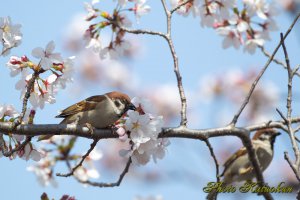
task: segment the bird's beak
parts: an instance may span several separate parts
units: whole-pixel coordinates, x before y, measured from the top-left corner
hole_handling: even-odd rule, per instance
[[[277,131],[275,134],[275,136],[277,136],[281,135],[281,133]]]
[[[130,103],[127,108],[129,110],[134,110],[135,112],[136,108],[132,103]]]

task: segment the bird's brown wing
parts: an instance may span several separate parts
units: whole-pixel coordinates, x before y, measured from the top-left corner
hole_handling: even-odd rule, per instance
[[[219,176],[223,176],[227,168],[238,158],[243,155],[247,154],[247,151],[245,147],[242,148],[237,151],[231,156],[230,156],[224,164],[223,167],[224,165],[224,170],[222,174]]]
[[[65,118],[71,115],[72,115],[76,114],[80,112],[87,111],[94,109],[97,105],[97,103],[98,103],[106,98],[104,95],[100,95],[96,96],[93,96],[86,99],[70,106],[67,108],[63,110],[62,110],[60,114],[55,117],[58,118]]]

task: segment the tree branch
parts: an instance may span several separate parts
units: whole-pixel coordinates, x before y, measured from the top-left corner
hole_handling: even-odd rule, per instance
[[[295,74],[293,70],[291,68],[289,59],[282,33],[281,34],[281,39],[282,47],[284,52],[286,63],[288,75],[288,88],[287,103],[286,105],[287,109],[287,113],[286,118],[281,114],[283,119],[286,121],[286,124],[290,138],[292,146],[295,155],[296,161],[295,159],[295,164],[292,165],[287,152],[285,152],[285,158],[291,167],[295,174],[298,180],[300,181],[299,178],[300,154],[300,152],[299,147],[295,138],[295,133],[293,128],[292,127],[291,119],[292,117],[292,88],[293,78]]]
[[[257,161],[256,155],[254,152],[250,138],[250,131],[258,130],[263,129],[267,127],[272,128],[282,128],[286,123],[284,120],[271,122],[269,121],[264,123],[253,125],[243,128],[239,128],[228,126],[219,128],[203,129],[189,129],[185,127],[168,128],[164,128],[159,135],[160,138],[168,137],[169,138],[173,137],[206,140],[211,137],[228,136],[236,136],[240,138],[247,149],[249,156],[249,158],[255,170],[257,180],[261,186],[265,183]],[[118,135],[113,133],[113,131],[109,129],[95,129],[93,134],[90,134],[90,130],[86,127],[72,124],[66,125],[62,124],[56,125],[51,124],[47,125],[20,125],[14,130],[12,130],[13,124],[9,122],[0,123],[0,132],[13,132],[14,134],[18,134],[31,136],[44,135],[71,135],[83,137],[93,139],[99,139],[118,138]],[[291,119],[291,123],[296,123],[300,122],[300,117]],[[268,193],[264,193],[266,199],[272,199]],[[94,183],[90,182],[86,182],[87,184],[91,183],[93,185]]]
[[[300,16],[300,12],[297,17],[296,17],[291,25],[284,35],[283,40],[280,40],[279,44],[277,46],[270,57],[269,58],[267,62],[258,75],[252,84],[250,89],[245,99],[237,113],[234,116],[231,122],[230,121],[230,125],[235,126],[240,115],[248,103],[253,92],[256,87],[256,86],[263,75],[276,54],[282,43],[282,41],[284,41],[291,31],[298,20]]]
[[[284,156],[285,160],[286,160],[293,171],[298,181],[300,182],[300,179],[297,168],[296,169],[293,163],[289,157],[288,154],[288,152],[284,152]]]
[[[75,177],[77,181],[79,181],[81,183],[86,184],[97,187],[115,187],[120,185],[123,179],[128,172],[131,164],[132,162],[131,157],[129,157],[129,158],[124,169],[120,175],[118,180],[116,182],[112,183],[106,183],[94,182],[87,180],[88,181],[83,181],[81,180],[77,177]]]
[[[64,177],[68,177],[74,174],[74,173],[77,169],[78,167],[79,169],[80,165],[81,167],[84,161],[89,155],[93,150],[97,144],[99,140],[95,139],[94,139],[93,143],[91,143],[90,147],[86,153],[82,156],[82,158],[78,164],[70,170],[70,172],[65,174],[59,173],[56,174],[56,176]]]
[[[8,133],[12,133],[18,135],[32,136],[49,135],[70,135],[77,136],[85,138],[94,139],[103,139],[116,138],[120,137],[110,129],[95,129],[92,135],[89,130],[86,126],[82,126],[73,124],[22,124],[13,129],[13,123],[9,122],[0,122],[0,130],[3,134],[8,135]],[[231,130],[231,127],[226,127],[203,129],[192,129],[177,127],[163,128],[163,130],[158,137],[176,137],[192,139],[199,139],[203,140],[207,138],[228,135],[233,135],[227,130]],[[267,128],[277,128],[281,129],[285,131],[284,127],[287,123],[283,120],[276,121],[269,121],[257,124],[246,126],[243,128],[249,131],[255,131]],[[300,116],[291,119],[291,123],[300,123]]]
[[[219,166],[218,161],[214,152],[213,148],[208,139],[206,140],[204,140],[204,141],[209,149],[211,155],[214,161],[216,169],[216,181],[219,182],[220,182],[219,170]]]

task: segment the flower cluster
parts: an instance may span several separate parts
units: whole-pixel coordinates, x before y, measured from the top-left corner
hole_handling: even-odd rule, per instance
[[[253,54],[257,47],[263,46],[266,40],[270,40],[269,32],[277,30],[277,26],[273,18],[276,14],[276,8],[265,0],[243,0],[242,2],[238,2],[235,0],[217,0],[207,1],[193,0],[178,9],[176,13],[186,16],[192,12],[194,16],[199,16],[201,21],[201,26],[214,28],[218,34],[224,37],[223,44],[223,48],[227,48],[232,46],[237,49],[244,45],[244,51]],[[171,4],[174,8],[184,2],[184,0],[171,0]]]
[[[2,123],[5,119],[3,118],[7,117],[11,118],[15,118],[19,116],[19,114],[16,109],[15,109],[13,105],[5,105],[7,104],[1,105],[0,103],[0,120]]]
[[[10,51],[11,48],[19,46],[21,44],[22,34],[20,30],[21,26],[20,24],[13,24],[11,21],[10,17],[0,17],[0,40],[2,43],[2,53],[1,51],[0,56],[3,55],[8,55]]]
[[[103,20],[90,25],[88,29],[86,30],[85,37],[87,41],[87,45],[86,48],[91,48],[94,52],[99,54],[102,59],[110,58],[111,59],[116,59],[119,55],[123,55],[130,47],[129,41],[125,39],[125,32],[119,27],[124,27],[126,28],[131,27],[132,23],[124,12],[126,11],[133,12],[137,20],[138,20],[144,15],[150,12],[150,6],[146,5],[146,0],[119,0],[116,8],[112,15],[105,11],[102,11],[94,7],[95,1],[91,3],[85,3],[85,8],[88,13],[86,17],[86,21],[90,21],[96,18],[101,17]],[[102,42],[100,36],[100,32],[110,26],[112,34],[111,40],[106,47],[102,47]],[[131,6],[126,6],[130,3]]]
[[[48,155],[42,159],[35,165],[28,166],[27,169],[29,171],[34,172],[34,173],[37,177],[38,182],[43,186],[46,186],[51,185],[55,187],[57,186],[57,182],[55,180],[53,176],[53,167],[55,163],[51,158],[50,160]]]
[[[92,178],[96,179],[100,177],[100,175],[96,168],[95,169],[94,161],[97,161],[101,159],[103,155],[101,151],[98,149],[94,149],[85,160],[84,165],[77,168],[74,174],[74,175],[82,181],[86,181]]]
[[[18,157],[22,159],[27,161],[31,159],[32,160],[37,161],[41,160],[44,156],[44,152],[41,152],[43,151],[37,149],[33,144],[29,142],[22,149],[18,151],[13,153],[9,158],[11,160],[13,160]],[[11,138],[15,144],[15,147],[13,148],[17,148],[20,145],[22,140],[24,140],[24,137],[21,137],[17,135],[13,135]],[[5,141],[4,146],[5,149],[12,150],[13,147],[11,143],[13,142],[11,140],[9,143]],[[0,157],[3,157],[2,150],[0,147]]]
[[[169,145],[169,140],[167,139],[158,138],[158,134],[162,131],[163,120],[162,116],[155,116],[149,113],[153,110],[150,105],[148,101],[142,99],[136,98],[132,98],[132,103],[137,107],[136,111],[128,111],[125,120],[124,126],[126,130],[130,132],[129,136],[130,138],[130,142],[132,145],[130,150],[121,150],[120,153],[121,156],[130,156],[134,164],[138,165],[142,164],[143,165],[147,164],[152,157],[155,163],[158,159],[163,159],[166,150],[165,147]]]
[[[47,44],[45,49],[38,47],[32,50],[32,56],[39,59],[38,64],[37,64],[32,61],[25,55],[21,57],[12,56],[7,63],[7,67],[11,70],[11,76],[15,76],[21,73],[21,78],[16,85],[16,89],[21,91],[21,98],[22,100],[27,91],[27,87],[31,81],[34,81],[33,86],[31,90],[29,99],[34,109],[39,108],[43,109],[45,103],[55,103],[55,95],[61,87],[63,90],[66,86],[66,83],[72,81],[73,69],[73,61],[74,57],[63,59],[59,53],[54,53],[55,45],[53,41],[52,41]],[[35,80],[32,80],[34,74],[35,74]],[[44,78],[41,76],[45,76]]]
[[[39,161],[43,156],[43,152],[38,150],[37,149],[33,144],[29,142],[25,146],[25,147],[18,151],[14,153],[10,157],[11,160],[16,158],[17,156],[27,161],[31,159],[35,161]],[[0,122],[5,122],[9,121],[11,122],[13,121],[20,115],[19,112],[15,109],[13,105],[1,105],[0,103]],[[14,142],[14,148],[17,148],[25,138],[23,135],[19,135],[11,134],[9,136],[9,143],[5,141],[4,146],[4,148],[8,150],[12,150],[13,146],[12,142],[13,144]],[[0,147],[0,158],[2,155],[2,150]]]
[[[58,185],[54,177],[54,173],[55,167],[58,162],[65,162],[67,161],[74,164],[74,166],[79,163],[83,156],[81,153],[71,153],[71,149],[73,149],[77,139],[76,137],[66,136],[62,135],[60,136],[54,136],[47,140],[43,141],[43,146],[42,148],[43,152],[47,152],[45,156],[38,162],[33,165],[28,167],[27,170],[32,172],[36,175],[39,182],[42,186],[46,186],[51,185],[55,187]],[[92,150],[90,154],[86,157],[82,165],[77,168],[74,172],[74,176],[81,181],[86,181],[92,178],[99,178],[100,175],[93,162],[100,160],[102,157],[102,153],[97,147]]]

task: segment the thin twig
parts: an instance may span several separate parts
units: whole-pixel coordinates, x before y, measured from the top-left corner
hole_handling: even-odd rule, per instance
[[[281,39],[281,42],[285,57],[287,69],[288,75],[288,90],[287,103],[286,108],[287,106],[287,115],[288,125],[291,125],[290,118],[291,120],[292,106],[292,88],[293,72],[290,66],[290,63],[288,55],[285,44],[282,32],[280,35]]]
[[[217,182],[220,182],[219,170],[219,166],[218,161],[214,152],[213,148],[208,139],[206,140],[204,140],[204,141],[209,149],[211,155],[214,161],[216,169],[216,178]]]
[[[248,103],[253,92],[256,87],[256,86],[261,78],[272,61],[277,52],[281,45],[282,41],[281,40],[275,49],[272,54],[269,58],[267,62],[258,75],[252,84],[249,91],[237,113],[234,116],[232,120],[229,125],[234,126],[235,126],[239,117],[244,109]],[[291,25],[284,35],[283,40],[285,40],[285,39],[289,34],[298,20],[300,16],[300,12],[297,17],[296,17]]]
[[[31,141],[32,137],[33,136],[27,136],[25,140],[19,145],[13,149],[9,151],[7,150],[5,146],[5,142],[3,138],[3,134],[0,134],[0,145],[1,151],[3,155],[3,156],[8,157],[12,156],[14,153],[21,150]]]
[[[288,77],[288,88],[287,105],[286,103],[287,111],[287,116],[286,116],[288,132],[289,134],[292,146],[295,156],[296,161],[292,168],[298,179],[299,176],[300,156],[300,150],[295,138],[295,133],[292,127],[291,119],[292,117],[292,91],[293,75],[294,75],[293,71],[290,66],[290,63],[287,51],[283,37],[283,36],[282,32],[281,35],[282,46],[284,53],[287,67]],[[285,152],[285,158],[289,163],[291,167],[290,161],[288,158],[287,152],[286,154]]]
[[[298,171],[295,167],[293,163],[289,157],[288,154],[288,152],[284,152],[284,156],[285,160],[286,160],[293,171],[298,181],[300,182],[300,178],[298,172]]]
[[[169,12],[172,14],[182,7],[183,6],[189,3],[195,1],[193,0],[188,0],[178,5]]]
[[[104,183],[96,182],[88,181],[90,180],[84,181],[83,181],[79,179],[81,178],[75,177],[77,181],[79,181],[81,183],[91,185],[97,187],[115,187],[120,185],[123,179],[128,172],[131,164],[132,162],[131,157],[129,157],[129,158],[124,169],[120,175],[118,180],[116,182],[110,183]]]
[[[281,111],[280,111],[277,107],[276,110],[280,116],[285,122],[286,126],[288,124],[288,120]]]
[[[22,111],[17,121],[12,124],[13,125],[9,131],[7,132],[9,133],[13,130],[17,128],[22,122],[26,112],[27,108],[27,104],[30,97],[31,91],[34,86],[34,83],[40,72],[36,71],[35,71],[28,83],[27,85],[27,89],[23,99],[23,102]],[[30,142],[32,137],[30,135],[28,138],[27,136],[25,141],[15,148],[9,151],[5,148],[5,142],[3,138],[3,136],[1,133],[0,140],[0,146],[2,153],[4,156],[9,157],[14,153],[22,149]]]
[[[158,31],[154,31],[142,29],[131,29],[124,27],[119,24],[113,23],[116,25],[122,30],[129,33],[136,34],[143,34],[154,35],[162,37],[166,39],[166,35],[163,33]]]
[[[76,166],[72,168],[70,172],[65,174],[59,173],[56,174],[56,176],[64,177],[68,177],[74,174],[74,173],[77,169],[78,167],[79,169],[80,165],[81,167],[84,161],[89,155],[93,150],[97,144],[99,140],[95,139],[94,140],[90,145],[90,148],[88,150],[85,154],[86,155],[83,155],[81,160],[80,161]]]
[[[168,44],[173,58],[174,66],[174,71],[176,76],[179,93],[181,101],[181,120],[180,125],[185,127],[187,123],[186,110],[187,107],[186,98],[182,82],[182,78],[179,70],[178,59],[177,55],[176,54],[172,39],[171,38],[171,19],[172,15],[170,11],[167,8],[165,0],[161,0],[166,16],[167,20],[167,33],[165,34],[161,32],[155,31],[136,29],[129,29],[117,23],[112,21],[113,24],[117,26],[124,31],[129,33],[136,34],[146,34],[159,36],[163,38],[167,41]]]
[[[275,58],[274,57],[272,61],[279,65],[283,66],[284,69],[287,69],[287,67],[285,63]],[[270,58],[271,56],[266,50],[264,47],[265,46],[258,46],[261,50],[264,55]],[[300,73],[299,72],[295,72],[295,74],[299,77],[300,77]]]
[[[172,39],[171,38],[171,19],[172,15],[170,11],[169,12],[166,6],[165,0],[161,0],[162,3],[164,8],[167,19],[167,33],[165,39],[166,39],[172,54],[174,65],[174,71],[176,76],[179,93],[181,101],[181,120],[180,125],[185,127],[187,123],[187,118],[186,114],[187,102],[184,90],[182,81],[182,77],[180,73],[178,61],[178,58],[176,54]]]
[[[27,108],[27,104],[31,94],[32,88],[34,87],[34,83],[35,81],[38,77],[40,72],[39,71],[35,71],[33,74],[26,87],[27,87],[26,92],[23,99],[22,109],[21,116],[20,114],[19,118],[15,124],[15,128],[16,127],[21,124],[26,113]]]
[[[300,140],[296,135],[295,137],[296,141],[299,142],[300,142]]]
[[[167,10],[169,9],[167,8],[165,0],[161,0],[162,6],[163,4],[164,11],[166,15],[167,19],[169,17],[167,16],[171,13]]]
[[[14,48],[18,45],[16,44],[13,45],[13,46],[6,48],[4,48],[0,54],[0,56],[2,56],[7,52],[13,48]]]
[[[300,126],[299,126],[295,128],[294,131],[296,133],[300,130]]]

